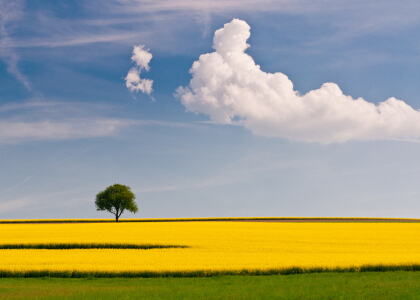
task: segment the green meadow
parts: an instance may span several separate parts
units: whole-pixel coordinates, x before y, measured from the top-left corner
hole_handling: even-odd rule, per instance
[[[420,299],[420,272],[411,272],[397,271],[394,272],[338,273],[321,273],[290,275],[260,276],[219,276],[203,278],[94,278],[71,279],[42,277],[44,278],[6,278],[0,279],[0,299]]]

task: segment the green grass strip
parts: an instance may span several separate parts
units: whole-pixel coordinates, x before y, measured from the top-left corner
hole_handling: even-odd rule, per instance
[[[81,249],[135,249],[146,250],[151,249],[174,248],[188,248],[188,246],[181,245],[177,245],[141,244],[111,244],[89,243],[49,243],[47,244],[0,244],[0,249],[45,249],[58,250]]]
[[[206,270],[184,271],[124,271],[120,272],[106,271],[82,271],[72,270],[64,271],[42,270],[28,270],[22,271],[0,270],[0,278],[31,278],[44,277],[67,278],[150,278],[173,277],[207,277],[231,275],[259,276],[276,275],[285,275],[334,272],[337,273],[342,273],[346,272],[351,273],[374,272],[401,271],[420,271],[420,263],[413,265],[392,265],[388,266],[382,265],[367,265],[359,267],[343,268],[302,268],[296,267],[283,269],[251,270],[246,269],[242,270]]]

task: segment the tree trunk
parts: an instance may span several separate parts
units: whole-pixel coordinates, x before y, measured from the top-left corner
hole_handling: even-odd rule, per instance
[[[116,216],[116,222],[118,222],[118,214],[114,215]]]

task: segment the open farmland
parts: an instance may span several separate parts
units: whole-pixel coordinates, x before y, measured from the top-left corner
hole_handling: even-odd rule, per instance
[[[343,222],[331,223],[309,222],[226,222],[197,221],[193,222],[90,223],[13,224],[1,224],[0,247],[9,248],[4,245],[19,245],[20,249],[0,249],[0,269],[3,277],[24,276],[61,276],[65,277],[104,276],[137,276],[148,277],[171,276],[205,276],[221,274],[282,274],[338,270],[343,271],[354,271],[396,269],[418,269],[420,265],[420,223],[387,223]],[[56,246],[44,247],[46,245],[62,245],[63,250]],[[101,247],[101,245],[120,245],[113,247]],[[37,245],[45,245],[39,249],[34,249]],[[33,249],[23,249],[25,245]],[[139,249],[133,249],[133,245],[137,245]],[[82,250],[76,245],[83,245]]]

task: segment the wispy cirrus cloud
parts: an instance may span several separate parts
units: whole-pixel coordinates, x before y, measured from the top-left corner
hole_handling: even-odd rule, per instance
[[[22,14],[23,6],[23,1],[19,0],[16,1],[0,0],[0,57],[7,65],[7,71],[15,77],[19,81],[24,85],[27,90],[32,91],[32,87],[30,82],[26,76],[20,71],[18,67],[18,63],[20,59],[19,55],[14,51],[13,44],[13,40],[10,36],[9,32],[12,24],[18,22]]]
[[[63,121],[48,120],[28,122],[24,121],[14,121],[12,120],[0,121],[0,126],[1,130],[0,135],[0,143],[17,143],[25,141],[38,140],[59,140],[97,137],[106,136],[114,134],[122,129],[134,124],[135,124],[135,121],[112,119],[89,119],[71,118]]]
[[[34,176],[32,175],[28,177],[24,180],[15,185],[8,188],[0,192],[0,196],[1,195],[10,191],[23,184],[29,180]]]
[[[33,141],[77,139],[110,136],[117,136],[124,131],[137,126],[168,127],[187,127],[200,126],[187,123],[162,121],[158,120],[138,119],[123,118],[110,116],[115,108],[113,105],[103,104],[90,104],[74,102],[47,101],[41,98],[34,98],[28,102],[5,104],[0,106],[0,144],[16,144]]]
[[[26,206],[30,203],[34,201],[31,200],[31,197],[23,197],[22,198],[6,201],[4,202],[0,202],[0,214],[15,210]]]
[[[90,44],[101,43],[113,43],[141,38],[141,34],[137,33],[112,33],[108,34],[104,33],[100,33],[96,34],[92,33],[87,33],[83,35],[77,34],[57,37],[53,36],[45,39],[37,38],[27,40],[15,41],[10,41],[9,45],[4,46],[7,48],[27,48],[38,47],[53,48],[62,47],[81,46]]]
[[[242,1],[232,0],[206,0],[202,1],[192,0],[175,1],[167,0],[146,1],[142,0],[117,0],[108,6],[112,11],[126,14],[145,13],[158,14],[164,12],[186,12],[193,13],[202,12],[203,19],[209,14],[225,14],[233,11],[246,13],[247,12],[265,12],[291,15],[312,16],[317,15],[322,18],[317,18],[317,23],[325,23],[329,22],[339,29],[351,30],[350,34],[357,35],[362,35],[372,31],[385,30],[420,22],[417,17],[420,10],[420,2],[413,0],[405,0],[397,2],[390,0],[373,0],[368,2],[361,0],[328,1],[322,0],[298,0],[294,1],[286,0],[275,1],[269,0],[246,0]]]
[[[159,36],[172,44],[177,42],[177,38],[184,36],[186,31],[202,30],[205,36],[209,31],[212,17],[219,16],[235,16],[239,14],[278,14],[281,22],[281,16],[285,15],[302,16],[307,22],[316,26],[325,26],[332,29],[330,33],[326,33],[312,41],[321,43],[342,41],[375,32],[388,33],[393,30],[419,23],[420,3],[414,0],[404,0],[396,2],[391,0],[373,0],[368,2],[360,0],[326,1],[322,0],[299,0],[295,1],[285,0],[276,1],[268,0],[207,0],[203,1],[191,0],[180,1],[166,0],[149,1],[139,0],[116,0],[106,3],[95,1],[89,1],[81,5],[86,18],[60,18],[47,9],[42,12],[37,12],[31,20],[37,25],[32,28],[33,33],[31,37],[14,40],[7,43],[15,47],[61,47],[82,45],[107,42],[115,43],[122,42],[130,43],[135,39],[147,44],[155,49],[159,48],[174,52],[179,51],[176,47],[170,47],[165,43],[155,43],[155,37]],[[190,26],[195,23],[200,26]],[[189,48],[183,48],[184,52]]]
[[[7,104],[0,107],[0,144],[13,144],[31,141],[48,140],[59,140],[111,136],[116,134],[124,129],[138,124],[137,120],[106,117],[97,112],[107,110],[99,105],[86,105],[82,103],[71,103],[40,101],[28,101],[30,102],[15,104]]]

